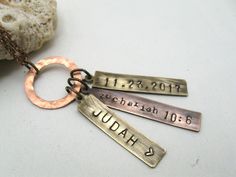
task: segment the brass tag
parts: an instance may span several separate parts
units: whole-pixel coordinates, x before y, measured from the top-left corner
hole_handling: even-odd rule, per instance
[[[79,111],[93,123],[113,139],[134,155],[145,163],[149,166],[154,168],[158,164],[165,154],[165,150],[158,145],[147,138],[132,127],[116,115],[105,105],[97,99],[97,98],[90,94],[91,95],[85,95],[81,101],[78,106]]]
[[[187,110],[179,108],[158,102],[154,101],[144,98],[132,95],[122,92],[117,92],[101,89],[92,88],[89,92],[94,95],[101,101],[108,106],[112,108],[116,109],[136,115],[146,118],[150,119],[167,124],[178,127],[194,131],[200,131],[201,121],[201,113]]]
[[[170,95],[183,96],[187,96],[188,94],[187,88],[187,84],[185,80],[177,79],[166,78],[156,77],[141,76],[135,75],[129,75],[110,73],[98,71],[96,71],[96,72],[93,79],[93,87],[107,89],[112,90],[116,90],[132,92],[149,93],[159,94]]]

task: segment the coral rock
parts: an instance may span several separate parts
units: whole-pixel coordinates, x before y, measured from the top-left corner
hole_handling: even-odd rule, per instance
[[[27,53],[40,49],[46,41],[48,41],[54,36],[56,24],[56,0],[0,0],[0,25],[10,32],[14,41]],[[0,59],[13,59],[0,43]]]

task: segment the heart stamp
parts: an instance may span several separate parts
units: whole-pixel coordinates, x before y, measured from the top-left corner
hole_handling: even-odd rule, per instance
[[[145,156],[153,156],[154,154],[154,150],[151,146],[147,152],[145,152]]]

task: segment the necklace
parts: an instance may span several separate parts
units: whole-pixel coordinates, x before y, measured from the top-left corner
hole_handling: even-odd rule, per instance
[[[28,98],[34,105],[44,109],[57,109],[65,106],[75,100],[78,102],[78,109],[80,113],[118,143],[150,167],[156,167],[164,156],[166,152],[163,148],[146,137],[131,126],[114,113],[110,108],[119,110],[159,122],[197,132],[200,131],[201,119],[201,113],[179,108],[123,92],[146,93],[181,96],[188,96],[186,80],[144,76],[120,74],[96,71],[94,75],[90,74],[87,70],[78,68],[73,61],[63,57],[50,57],[41,60],[34,64],[28,60],[27,54],[11,39],[11,35],[4,29],[0,26],[0,42],[20,65],[26,66],[29,70],[26,75],[25,84],[25,91]],[[48,101],[43,99],[38,96],[34,89],[34,83],[41,70],[53,64],[58,64],[63,65],[70,70],[70,76],[66,90],[68,92],[67,96],[58,100]]]

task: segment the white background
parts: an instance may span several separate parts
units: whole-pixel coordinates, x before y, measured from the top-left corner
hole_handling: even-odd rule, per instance
[[[88,69],[92,74],[96,70],[133,74],[170,77],[186,79],[188,83],[189,97],[178,97],[151,95],[142,95],[149,98],[169,104],[202,112],[202,128],[199,134],[137,117],[116,111],[119,115],[144,134],[159,144],[167,150],[167,154],[158,166],[154,170],[148,167],[112,140],[81,115],[78,111],[75,102],[62,109],[51,111],[40,109],[29,102],[24,93],[23,85],[26,69],[19,67],[12,61],[0,61],[0,177],[71,177],[84,176],[119,177],[123,176],[198,177],[232,177],[236,176],[236,114],[235,110],[236,94],[236,0],[172,0],[166,1],[151,0],[58,0],[58,26],[55,38],[40,50],[32,55],[32,61],[36,62],[42,58],[54,55],[64,56],[73,59],[79,66]],[[68,75],[66,70],[58,68],[52,69],[41,75],[36,84],[37,93],[44,98],[49,99],[60,98],[66,94],[64,89]]]

